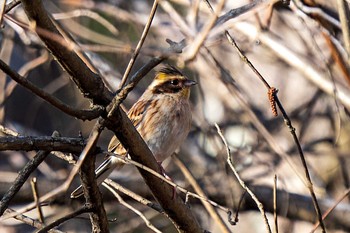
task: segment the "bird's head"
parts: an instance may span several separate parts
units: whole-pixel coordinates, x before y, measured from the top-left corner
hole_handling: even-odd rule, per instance
[[[196,84],[196,82],[187,78],[187,77],[182,74],[179,70],[172,66],[166,66],[158,71],[155,78],[150,86],[151,90],[152,90],[153,94],[167,94],[180,95],[180,96],[185,98],[189,98],[190,92],[190,87]]]

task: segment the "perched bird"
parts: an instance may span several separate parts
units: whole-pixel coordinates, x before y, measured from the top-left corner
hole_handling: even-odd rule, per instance
[[[188,79],[178,70],[172,66],[166,66],[158,71],[153,81],[136,103],[131,108],[128,113],[128,116],[146,143],[160,165],[166,158],[170,157],[186,138],[190,130],[192,118],[189,99],[190,93],[190,87],[196,84],[196,82]],[[102,183],[110,174],[116,168],[122,167],[123,163],[119,161],[115,156],[109,156],[96,170],[96,178],[98,184]],[[121,156],[127,156],[127,152],[114,135],[108,146],[108,151]],[[83,194],[81,185],[71,193],[71,198],[77,198]]]

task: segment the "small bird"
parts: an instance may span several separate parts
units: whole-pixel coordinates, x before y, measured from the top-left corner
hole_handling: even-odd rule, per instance
[[[172,66],[166,66],[158,71],[153,81],[136,103],[131,108],[128,113],[128,116],[152,152],[160,166],[164,160],[172,155],[175,151],[183,142],[190,131],[192,118],[189,99],[190,93],[190,87],[196,84],[196,82],[188,79],[179,70]],[[96,170],[96,175],[97,183],[100,184],[109,176],[114,169],[123,167],[123,163],[119,161],[116,157],[112,155],[105,160]],[[121,156],[127,156],[128,153],[115,136],[113,136],[108,147],[108,151]],[[71,193],[71,198],[77,198],[83,194],[82,187],[80,186]]]

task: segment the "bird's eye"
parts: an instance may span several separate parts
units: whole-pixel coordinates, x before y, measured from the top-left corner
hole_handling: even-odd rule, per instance
[[[176,79],[173,80],[172,81],[171,79],[170,84],[175,86],[179,84],[179,81]]]

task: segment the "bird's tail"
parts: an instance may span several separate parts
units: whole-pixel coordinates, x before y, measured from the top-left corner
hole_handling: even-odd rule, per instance
[[[111,156],[103,162],[95,171],[96,175],[97,184],[99,185],[100,184],[110,175],[115,168],[123,166],[122,165],[114,156]],[[73,191],[70,196],[72,199],[77,198],[83,195],[83,192],[82,185],[81,185]]]

